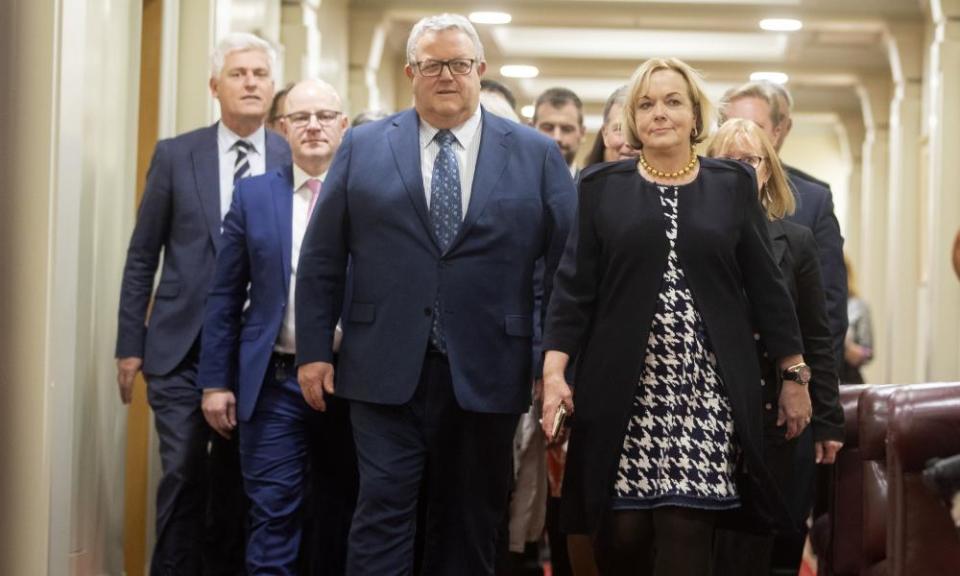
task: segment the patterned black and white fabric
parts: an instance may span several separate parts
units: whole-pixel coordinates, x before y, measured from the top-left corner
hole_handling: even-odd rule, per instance
[[[688,286],[675,249],[678,232],[679,187],[659,186],[661,204],[665,215],[670,251],[656,310],[649,334],[642,373],[633,402],[633,411],[625,436],[619,463],[612,504],[614,509],[645,509],[668,505],[713,509],[734,508],[740,503],[734,480],[734,469],[739,450],[734,438],[734,428],[731,408],[704,325]]]

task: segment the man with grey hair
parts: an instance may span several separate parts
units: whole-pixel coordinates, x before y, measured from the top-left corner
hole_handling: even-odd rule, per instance
[[[272,74],[275,53],[268,43],[251,34],[235,33],[222,39],[211,59],[210,91],[220,104],[221,120],[214,125],[157,142],[127,255],[121,288],[116,351],[120,397],[124,403],[130,403],[136,374],[143,371],[160,446],[162,474],[157,493],[156,542],[151,563],[151,574],[166,575],[243,572],[243,503],[236,440],[219,437],[205,421],[201,409],[201,390],[196,384],[203,308],[213,276],[215,257],[221,243],[221,222],[230,205],[234,186],[238,180],[290,162],[289,148],[283,139],[262,127],[274,90]],[[154,290],[154,278],[162,260],[160,279]]]
[[[834,211],[832,193],[824,183],[784,163],[797,203],[796,212],[787,218],[812,230],[817,241],[821,268],[838,371],[843,360],[843,344],[847,327],[846,301],[847,297],[846,271],[843,259],[843,238]],[[784,87],[768,82],[750,82],[727,92],[722,99],[720,108],[721,120],[728,118],[745,118],[753,121],[766,132],[778,153],[791,129],[790,107],[793,100]]]
[[[343,310],[343,339],[336,368],[336,394],[349,400],[360,478],[360,492],[349,539],[347,574],[376,575],[411,574],[419,488],[425,475],[428,489],[423,574],[493,575],[497,525],[504,519],[511,480],[512,440],[517,421],[531,403],[534,266],[539,257],[546,260],[543,288],[546,300],[571,222],[575,197],[573,182],[556,144],[535,131],[486,112],[479,104],[480,79],[486,68],[482,46],[473,26],[462,16],[444,14],[425,18],[415,25],[408,40],[406,75],[411,81],[416,107],[349,131],[336,156],[301,250],[296,293],[298,379],[309,403],[318,403],[334,390],[333,342],[336,324]]]
[[[786,219],[811,229],[816,240],[836,365],[839,372],[843,364],[845,338],[848,324],[847,311],[847,274],[843,256],[843,239],[834,210],[832,196],[829,186],[797,169],[782,163],[796,200],[796,211]],[[794,518],[802,519],[791,534],[786,531],[777,537],[776,568],[788,568],[795,572],[799,567],[807,528],[805,522],[813,503],[816,471],[810,463],[832,464],[843,443],[830,439],[828,427],[816,426],[818,417],[832,408],[836,401],[822,393],[814,396],[813,416],[816,425],[810,426],[795,440],[796,444],[791,487],[786,496]],[[730,118],[750,119],[766,132],[778,154],[792,127],[790,115],[793,100],[786,87],[770,82],[750,82],[726,92],[720,104],[721,121]],[[735,532],[722,532],[717,535],[718,549],[722,554],[730,551]],[[752,552],[742,556],[758,567],[762,556]]]

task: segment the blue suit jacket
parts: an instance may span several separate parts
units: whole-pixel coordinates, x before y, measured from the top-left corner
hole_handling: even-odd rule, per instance
[[[847,316],[847,280],[846,269],[843,258],[843,239],[834,210],[831,191],[800,171],[786,165],[790,184],[795,193],[797,204],[796,211],[787,220],[809,228],[813,233],[817,244],[831,335],[833,340],[833,351],[838,371],[843,359],[843,345],[848,323]]]
[[[230,210],[224,220],[221,246],[216,263],[216,271],[205,309],[198,383],[201,388],[224,388],[234,390],[237,397],[239,420],[248,421],[254,409],[287,306],[291,268],[293,194],[293,176],[292,165],[239,181]],[[244,313],[243,306],[249,294],[250,307]]]
[[[184,358],[196,340],[201,328],[204,304],[213,275],[215,258],[220,242],[220,190],[217,128],[215,124],[172,138],[159,141],[155,147],[137,220],[129,245],[122,283],[118,319],[116,357],[136,356],[144,359],[143,370],[145,374],[162,375],[174,370]],[[267,171],[290,162],[289,146],[282,138],[267,129],[265,145]],[[154,278],[163,253],[163,266],[159,282],[154,295]],[[155,297],[148,326],[146,320],[151,294]]]
[[[337,394],[350,399],[387,404],[407,403],[417,387],[430,332],[434,302],[439,293],[454,392],[461,407],[474,412],[523,413],[530,401],[534,263],[545,256],[544,290],[546,299],[572,218],[575,196],[573,181],[555,143],[531,129],[483,112],[480,148],[470,202],[459,233],[445,254],[432,233],[420,168],[419,117],[412,109],[383,120],[348,131],[325,181],[323,194],[303,240],[296,290],[297,362],[331,361],[333,330],[340,314],[348,257],[351,261],[350,305],[343,318],[344,337],[338,359]]]

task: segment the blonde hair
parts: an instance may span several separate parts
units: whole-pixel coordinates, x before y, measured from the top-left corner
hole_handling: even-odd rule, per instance
[[[784,170],[773,146],[765,132],[750,119],[729,119],[721,125],[707,149],[707,155],[713,157],[720,156],[736,143],[745,142],[758,151],[768,168],[770,176],[760,191],[760,201],[770,220],[781,219],[795,211],[795,200]]]
[[[691,135],[691,144],[699,143],[705,140],[709,134],[713,118],[713,106],[705,92],[701,75],[693,68],[678,58],[651,58],[639,66],[631,78],[623,111],[623,121],[624,135],[628,143],[635,148],[643,148],[636,130],[635,112],[639,99],[648,93],[651,75],[662,70],[673,70],[683,77],[688,88],[688,95],[691,101],[695,118],[694,131]]]

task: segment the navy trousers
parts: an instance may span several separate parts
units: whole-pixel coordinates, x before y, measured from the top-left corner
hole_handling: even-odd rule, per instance
[[[497,527],[505,512],[512,479],[512,441],[518,415],[476,413],[460,409],[453,392],[449,364],[441,354],[428,353],[414,397],[404,405],[386,405],[351,401],[351,415],[360,476],[360,491],[349,539],[347,574],[351,576],[372,576],[407,575],[412,574],[418,498],[425,470],[429,471],[422,575],[493,575]]]
[[[251,419],[239,425],[241,463],[245,488],[250,500],[250,532],[247,547],[247,571],[248,575],[344,574],[346,538],[356,496],[356,465],[349,428],[348,404],[336,398],[327,397],[327,412],[321,413],[313,410],[305,401],[296,379],[296,371],[292,358],[274,355]]]
[[[194,346],[187,358],[172,372],[163,376],[146,375],[148,400],[153,412],[159,442],[162,474],[156,497],[156,540],[151,561],[151,576],[243,575],[246,500],[242,490],[237,442],[223,439],[208,426],[201,412],[202,393],[196,386],[198,347]]]

